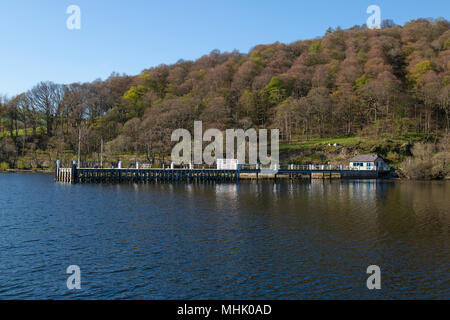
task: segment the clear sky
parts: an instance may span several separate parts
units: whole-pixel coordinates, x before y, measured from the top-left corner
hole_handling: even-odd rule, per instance
[[[368,6],[374,4],[380,6],[382,19],[392,18],[398,25],[420,17],[442,17],[449,19],[450,1],[446,0],[332,0],[269,0],[122,0],[0,0],[0,94],[14,95],[27,90],[40,81],[48,80],[60,83],[83,82],[108,77],[113,71],[132,75],[140,73],[143,69],[158,65],[175,63],[178,59],[193,60],[215,49],[222,51],[238,50],[247,53],[254,45],[278,41],[288,43],[298,40],[308,39],[323,35],[329,26],[346,28],[365,23],[369,15],[365,12]],[[69,5],[78,5],[81,10],[81,30],[68,30],[65,24],[69,16],[65,11]]]

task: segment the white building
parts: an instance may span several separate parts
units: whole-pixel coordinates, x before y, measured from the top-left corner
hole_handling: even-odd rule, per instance
[[[376,154],[362,154],[356,156],[350,160],[349,166],[351,170],[372,171],[389,171],[389,167],[386,164],[383,158],[382,158]]]
[[[236,159],[217,159],[216,161],[218,170],[240,170],[242,164],[240,160]]]

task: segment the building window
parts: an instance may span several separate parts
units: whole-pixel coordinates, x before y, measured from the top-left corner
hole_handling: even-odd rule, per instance
[[[362,162],[354,162],[353,165],[355,167],[364,167],[364,163]]]

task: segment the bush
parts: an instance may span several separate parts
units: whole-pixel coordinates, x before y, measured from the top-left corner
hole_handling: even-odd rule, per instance
[[[438,145],[427,143],[416,143],[412,149],[413,158],[412,156],[402,163],[400,167],[404,175],[409,179],[417,179],[421,180],[436,179],[447,179],[450,175],[450,153],[446,149],[445,143]]]
[[[26,159],[21,158],[21,159],[18,160],[17,165],[17,169],[22,169],[20,170],[27,169],[28,169],[29,166],[28,165]]]
[[[10,168],[9,164],[6,162],[1,162],[0,165],[0,170],[3,170],[4,171]]]
[[[433,166],[431,170],[432,178],[438,179],[442,179],[449,178],[450,176],[450,152],[443,151],[438,153],[433,156],[432,160]]]
[[[386,156],[385,159],[389,162],[394,163],[398,163],[399,159],[400,161],[400,156],[399,154],[395,152],[389,151]]]
[[[432,166],[431,162],[424,161],[418,159],[410,158],[403,162],[400,167],[404,175],[409,179],[422,180],[426,180],[431,179],[432,176],[431,173]]]

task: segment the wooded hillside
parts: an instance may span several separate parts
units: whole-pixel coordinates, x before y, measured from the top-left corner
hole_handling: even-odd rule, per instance
[[[99,152],[101,138],[106,142],[106,155],[113,158],[121,154],[146,154],[149,160],[169,154],[172,147],[170,136],[173,129],[180,128],[192,129],[194,120],[203,120],[204,128],[279,128],[286,143],[331,137],[349,137],[416,136],[422,140],[437,141],[449,130],[450,94],[450,37],[449,22],[442,19],[433,21],[421,19],[399,26],[386,25],[382,30],[371,30],[356,26],[348,30],[328,30],[322,38],[294,42],[290,44],[276,43],[256,46],[247,54],[237,52],[225,53],[214,51],[194,61],[180,61],[172,65],[163,65],[145,70],[138,76],[112,75],[104,81],[64,85],[47,82],[39,83],[29,91],[10,99],[2,98],[0,105],[0,161],[17,167],[20,157],[36,158],[39,152],[47,154],[50,162],[67,154],[72,156],[77,147],[78,127],[82,127],[82,152],[85,159]]]

